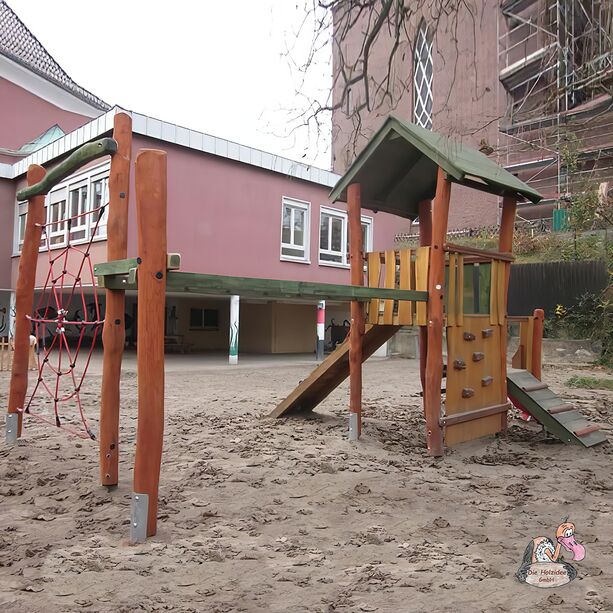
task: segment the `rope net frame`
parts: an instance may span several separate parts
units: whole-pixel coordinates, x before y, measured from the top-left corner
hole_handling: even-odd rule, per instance
[[[95,440],[95,435],[86,416],[81,398],[82,387],[90,365],[94,349],[104,323],[90,253],[94,239],[98,236],[101,222],[109,203],[104,203],[97,207],[61,220],[52,220],[36,226],[41,228],[41,245],[48,255],[48,269],[44,284],[30,318],[37,344],[37,376],[35,385],[21,412],[65,431],[80,438]],[[81,227],[86,216],[91,216],[90,235],[86,243],[71,244],[71,229],[75,226]],[[66,224],[66,244],[57,248],[52,242],[52,232],[60,224]],[[40,395],[50,399],[53,409],[53,419],[36,409],[41,402]],[[78,416],[70,418],[60,414],[60,405],[71,402],[76,406]],[[83,316],[69,317],[69,309],[75,300],[79,306],[77,313],[82,309]],[[92,296],[86,297],[86,289],[92,292]],[[77,369],[81,360],[82,368]]]

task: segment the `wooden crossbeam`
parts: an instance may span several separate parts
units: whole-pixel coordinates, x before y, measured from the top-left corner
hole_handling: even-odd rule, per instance
[[[492,250],[481,249],[469,246],[446,243],[443,248],[447,252],[453,252],[458,254],[462,254],[475,257],[480,259],[480,261],[498,260],[500,261],[511,262],[515,259],[511,253]]]
[[[129,258],[127,259],[113,260],[111,261],[94,265],[94,275],[98,277],[117,275],[129,274],[130,270],[138,267],[138,258]],[[179,253],[169,253],[167,256],[167,270],[176,270],[180,269],[181,257]]]
[[[167,275],[166,290],[181,293],[221,295],[232,295],[236,294],[247,297],[278,298],[293,298],[348,301],[355,300],[364,302],[373,299],[396,300],[406,300],[420,302],[427,302],[428,295],[427,291],[420,291],[364,287],[360,286],[320,283],[213,275],[174,271],[170,270]],[[137,263],[131,259],[124,261],[97,265],[97,270],[101,270],[104,276],[104,287],[111,289],[137,289],[137,283],[129,283],[127,276],[109,272],[109,270],[126,270],[126,275]],[[100,277],[100,273],[95,272]]]
[[[440,422],[442,426],[448,426],[478,419],[492,415],[505,412],[512,406],[508,403],[503,403],[501,404],[487,407],[441,417]]]

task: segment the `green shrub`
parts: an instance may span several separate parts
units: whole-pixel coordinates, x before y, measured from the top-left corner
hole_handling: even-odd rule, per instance
[[[607,365],[613,365],[613,303],[607,296],[607,291],[600,294],[587,293],[582,295],[578,302],[572,307],[567,308],[564,316],[552,321],[548,331],[555,336],[564,336],[568,338],[584,338],[601,343],[601,349],[600,362]]]

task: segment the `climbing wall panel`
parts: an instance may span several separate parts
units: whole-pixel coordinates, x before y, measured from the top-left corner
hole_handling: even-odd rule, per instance
[[[450,446],[501,431],[501,415],[508,407],[505,391],[505,377],[500,359],[502,326],[490,324],[490,314],[484,315],[464,315],[463,325],[447,326],[448,358],[445,415],[442,420],[445,427],[445,444]]]

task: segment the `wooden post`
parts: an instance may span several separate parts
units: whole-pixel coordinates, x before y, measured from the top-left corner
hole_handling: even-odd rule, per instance
[[[532,366],[531,371],[535,378],[541,381],[542,375],[542,344],[544,328],[544,311],[541,309],[536,309],[534,312],[533,339],[531,351],[532,351]]]
[[[136,157],[135,177],[138,232],[138,335],[137,358],[138,386],[138,417],[134,475],[131,533],[133,541],[139,541],[156,534],[157,524],[158,492],[164,429],[164,333],[167,248],[166,220],[167,212],[167,193],[166,152],[144,148]]]
[[[432,204],[430,200],[424,200],[419,203],[419,242],[420,246],[430,246],[432,239]],[[420,376],[422,388],[422,392],[425,406],[425,395],[426,391],[425,380],[427,353],[427,341],[428,337],[427,326],[419,326],[419,348],[420,370]]]
[[[32,314],[37,265],[42,231],[42,226],[45,222],[44,194],[29,198],[26,226],[19,264],[15,300],[15,325],[13,358],[9,390],[8,412],[6,426],[6,443],[14,443],[21,436],[23,416],[21,412],[24,406],[27,391],[30,344],[29,338],[32,325],[28,317]],[[41,165],[30,165],[27,172],[27,182],[29,186],[36,184],[44,178],[46,171]]]
[[[451,186],[443,170],[439,166],[437,178],[436,194],[432,206],[432,236],[428,282],[428,308],[427,351],[425,381],[424,404],[426,422],[428,454],[440,457],[443,453],[443,432],[440,424],[441,412],[441,389],[443,365],[443,313],[445,270],[445,258],[444,245],[447,231]]]
[[[115,486],[118,482],[120,394],[120,383],[122,359],[125,342],[125,289],[106,289],[105,321],[102,334],[103,348],[103,366],[99,434],[99,459],[101,484],[105,486]],[[117,152],[112,156],[109,180],[109,209],[107,227],[107,261],[127,259],[129,185],[130,177],[130,165],[132,142],[132,130],[131,119],[126,113],[118,113],[114,118],[114,128],[113,137],[118,144]]]
[[[364,309],[362,303],[354,300],[351,304],[351,323],[349,345],[350,391],[350,413],[349,436],[350,440],[357,440],[361,435],[362,367],[362,339],[364,332]],[[350,247],[350,262],[351,284],[361,286],[364,282],[364,264],[362,248],[361,209],[361,186],[357,182],[348,186],[347,195]]]
[[[506,196],[503,198],[499,240],[499,251],[503,253],[512,253],[513,247],[513,241],[514,227],[517,204],[516,197]],[[501,400],[501,403],[507,402],[507,356],[508,334],[507,318],[508,308],[508,290],[510,274],[510,262],[504,262],[504,304],[498,307],[504,309],[504,324],[501,331],[501,353],[500,357],[501,363],[501,371],[503,391]],[[501,430],[506,432],[507,426],[507,413],[506,411],[501,414]]]

